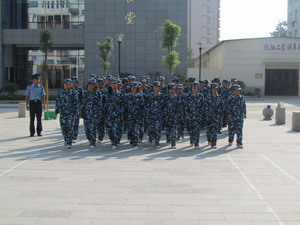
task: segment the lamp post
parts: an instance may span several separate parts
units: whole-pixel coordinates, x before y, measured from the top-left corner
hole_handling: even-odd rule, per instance
[[[199,48],[199,82],[201,79],[201,74],[202,76],[201,71],[201,61],[202,51],[204,44],[205,43],[201,42]]]
[[[119,52],[119,77],[121,73],[121,42],[123,41],[124,35],[123,34],[119,34],[115,37],[117,37]]]

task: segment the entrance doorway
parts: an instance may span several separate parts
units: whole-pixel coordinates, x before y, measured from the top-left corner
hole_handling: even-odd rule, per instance
[[[268,96],[298,96],[299,77],[299,73],[298,69],[266,69],[265,90],[265,95]]]

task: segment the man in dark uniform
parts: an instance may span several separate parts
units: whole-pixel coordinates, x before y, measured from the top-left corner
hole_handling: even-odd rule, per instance
[[[42,123],[41,119],[42,115],[42,111],[45,110],[45,90],[43,86],[39,84],[40,80],[40,78],[38,74],[36,74],[32,76],[32,81],[34,82],[30,85],[28,85],[25,93],[26,97],[26,110],[30,112],[30,137],[33,137],[35,133],[35,124],[34,126],[35,116],[37,119],[37,129],[36,129],[38,136],[42,136]]]

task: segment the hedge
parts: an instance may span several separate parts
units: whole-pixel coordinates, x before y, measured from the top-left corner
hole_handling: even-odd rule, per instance
[[[25,100],[26,98],[26,96],[24,95],[6,94],[0,94],[0,100]],[[49,95],[49,100],[55,100],[56,98],[56,96],[54,95]]]

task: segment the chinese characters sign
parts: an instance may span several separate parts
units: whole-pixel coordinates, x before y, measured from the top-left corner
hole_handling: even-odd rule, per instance
[[[125,17],[126,23],[127,25],[134,24],[133,20],[137,17],[136,16],[134,12],[130,11],[130,13],[129,11]],[[126,0],[127,4],[134,3],[135,3],[136,0]]]
[[[264,43],[263,48],[263,52],[268,53],[300,53],[300,41],[298,42],[286,42],[282,41],[284,42],[274,42]]]

